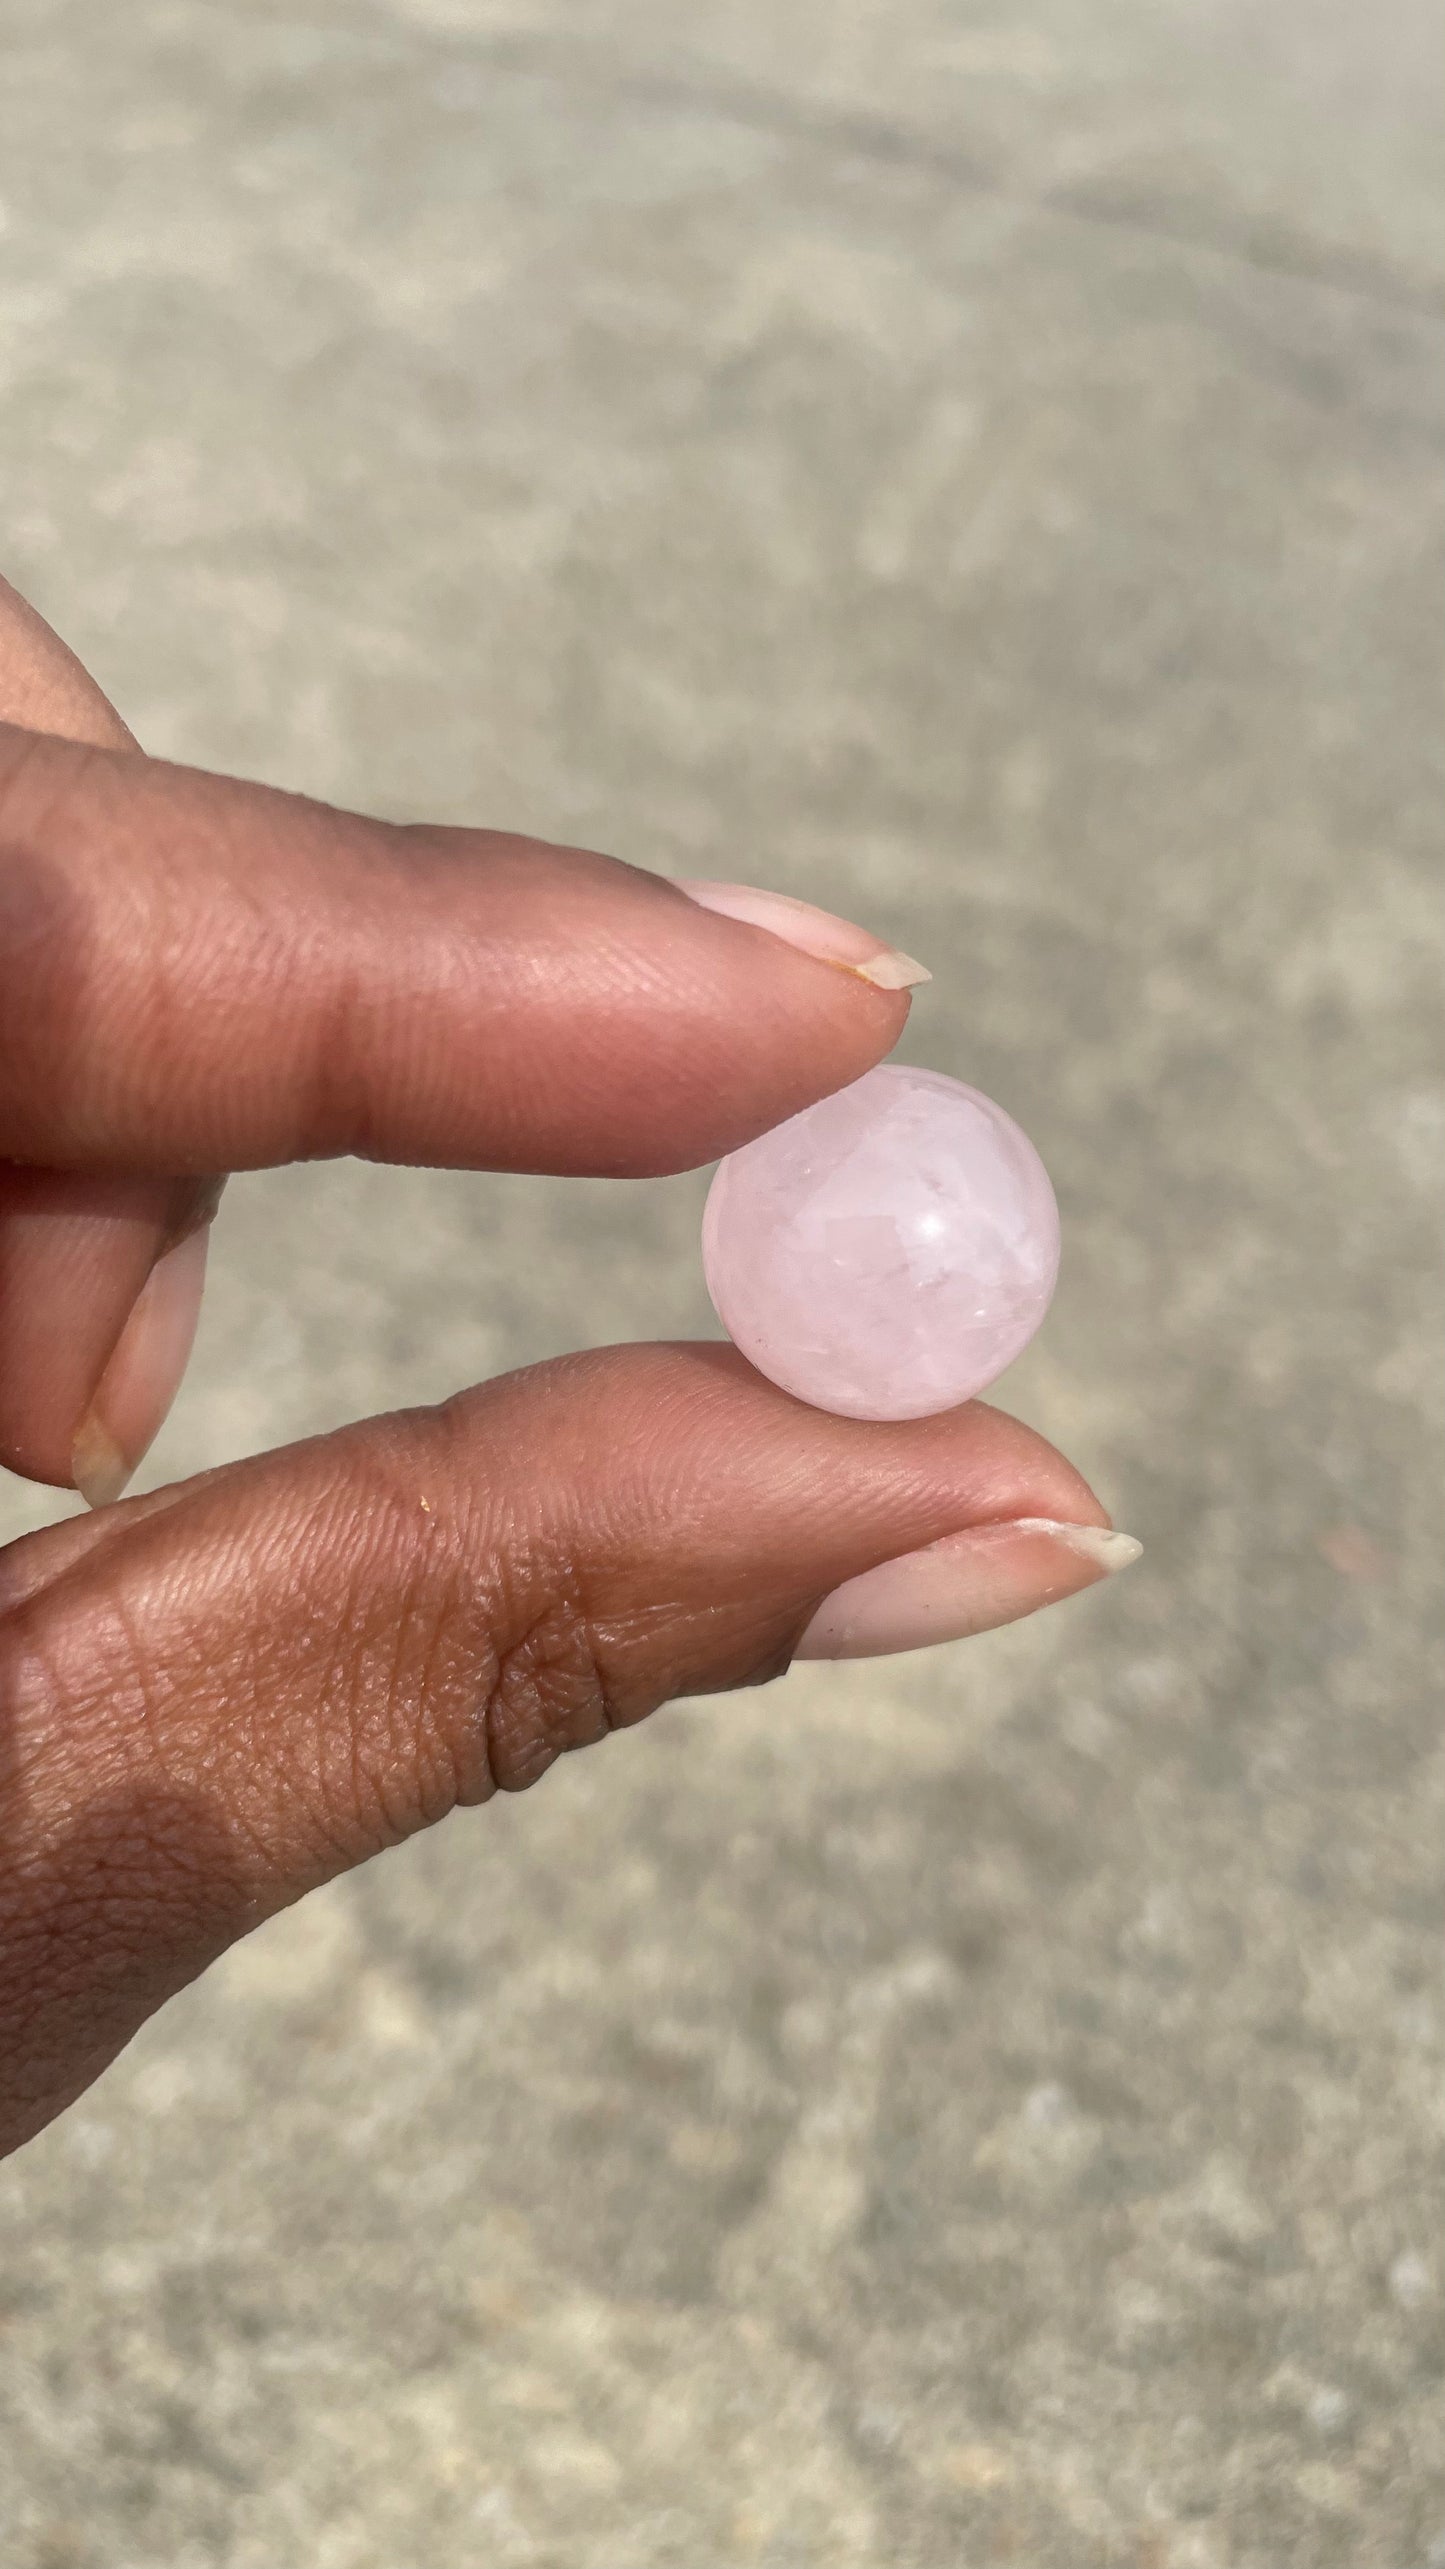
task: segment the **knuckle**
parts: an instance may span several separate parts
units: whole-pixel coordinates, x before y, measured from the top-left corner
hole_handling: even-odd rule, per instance
[[[536,1781],[562,1753],[599,1741],[631,1719],[608,1673],[599,1636],[590,1621],[566,1565],[557,1564],[550,1594],[540,1601],[522,1630],[500,1653],[483,1712],[489,1773],[498,1789],[518,1792]]]
[[[394,1794],[399,1775],[411,1812],[391,1808],[389,1828],[416,1826],[452,1806],[527,1788],[561,1755],[641,1719],[661,1698],[646,1685],[647,1652],[634,1650],[592,1598],[589,1564],[567,1536],[526,1503],[508,1508],[476,1490],[473,1435],[446,1404],[426,1420],[419,1456],[410,1420],[404,1457],[373,1445],[370,1468],[381,1476],[395,1628],[386,1672],[385,1767]],[[369,1685],[354,1671],[350,1691],[364,1711]],[[374,1798],[381,1778],[373,1766],[367,1788]]]

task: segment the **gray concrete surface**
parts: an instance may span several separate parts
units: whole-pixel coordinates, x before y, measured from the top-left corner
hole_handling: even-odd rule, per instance
[[[381,810],[521,824],[678,870],[767,880],[868,918],[935,966],[906,1049],[997,1091],[1035,1133],[1060,1183],[1069,1248],[1057,1314],[1007,1391],[1090,1471],[1149,1554],[1118,1589],[949,1654],[790,1679],[755,1698],[676,1709],[517,1804],[462,1818],[271,1926],[153,2026],[86,2102],[0,2174],[0,2554],[7,2569],[975,2569],[1438,2569],[1445,2560],[1445,1765],[1439,1741],[1442,544],[1445,509],[1445,50],[1437,1],[863,0],[354,0],[0,0],[0,531],[6,569],[85,653],[151,747]],[[701,1179],[629,1191],[338,1168],[244,1182],[227,1203],[195,1376],[148,1469],[156,1480],[577,1342],[706,1326],[694,1245]],[[6,1483],[4,1530],[44,1521],[51,1500]]]

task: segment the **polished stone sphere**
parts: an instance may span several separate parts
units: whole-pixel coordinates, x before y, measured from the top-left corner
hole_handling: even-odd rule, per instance
[[[718,1166],[702,1226],[705,1279],[718,1316],[735,1344],[774,1383],[814,1406],[859,1419],[903,1419],[931,1414],[967,1400],[996,1378],[1038,1330],[1054,1291],[1060,1248],[1057,1205],[1042,1161],[1019,1127],[982,1093],[937,1072],[888,1063],[736,1151]]]

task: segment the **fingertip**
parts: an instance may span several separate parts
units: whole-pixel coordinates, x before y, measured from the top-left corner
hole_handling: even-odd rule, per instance
[[[120,1498],[172,1407],[189,1359],[199,1319],[209,1243],[209,1225],[202,1225],[166,1252],[154,1266],[115,1347],[73,1441],[71,1459],[74,1486],[94,1509]]]

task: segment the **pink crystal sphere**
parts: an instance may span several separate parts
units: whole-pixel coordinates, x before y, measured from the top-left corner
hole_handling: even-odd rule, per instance
[[[970,1398],[997,1377],[1035,1334],[1053,1295],[1060,1250],[1057,1204],[1043,1163],[1019,1126],[982,1093],[934,1071],[884,1065],[733,1153],[717,1168],[702,1223],[705,1275],[714,1307],[734,1343],[768,1378],[810,1404],[847,1416],[874,1420],[922,1417]]]

